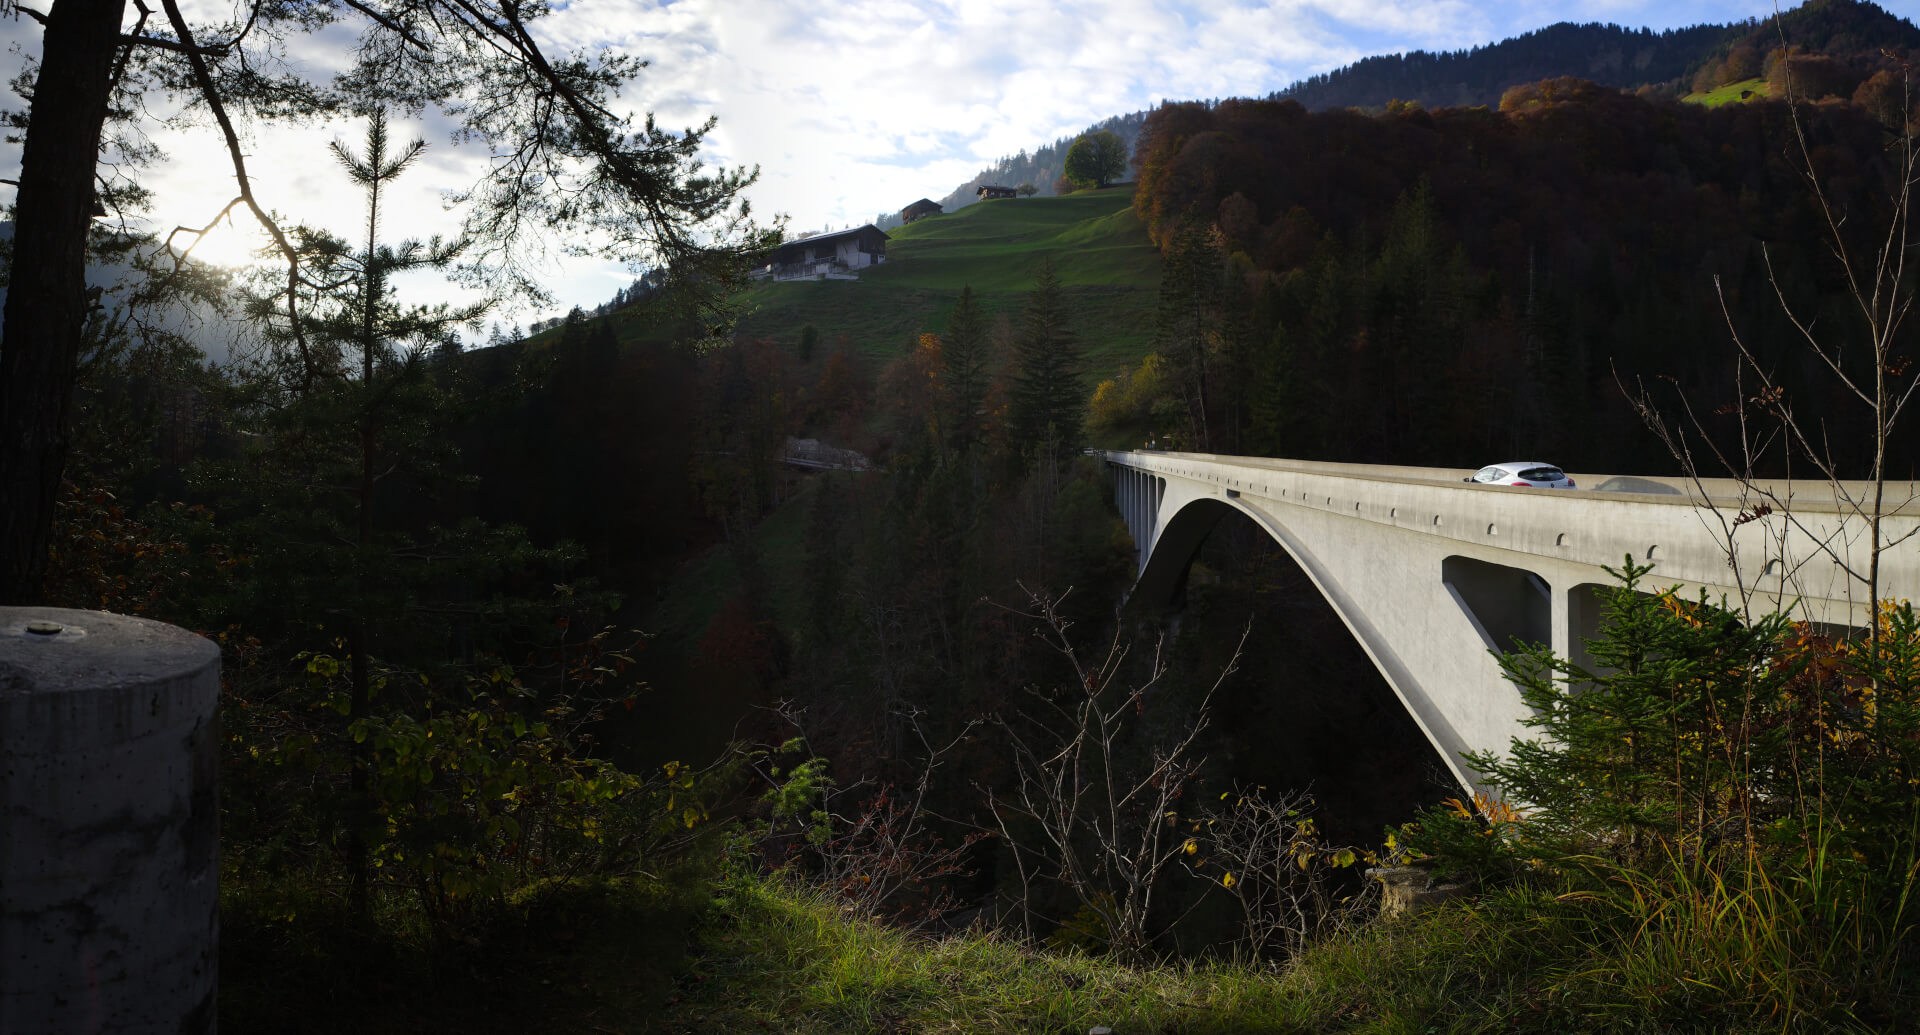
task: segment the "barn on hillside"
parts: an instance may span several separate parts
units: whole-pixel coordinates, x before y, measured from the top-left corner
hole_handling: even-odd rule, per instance
[[[911,223],[920,218],[928,216],[942,214],[944,210],[942,206],[926,198],[922,198],[904,208],[900,213],[903,223]]]
[[[816,235],[785,243],[775,250],[767,267],[754,272],[755,277],[770,277],[775,280],[822,279],[857,279],[857,270],[885,262],[888,234],[869,224],[858,228]]]

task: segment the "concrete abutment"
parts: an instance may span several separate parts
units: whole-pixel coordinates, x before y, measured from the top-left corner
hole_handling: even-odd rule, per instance
[[[204,638],[155,621],[97,612],[31,607],[0,607],[0,1032],[209,1033],[216,1025],[218,873],[218,739],[219,650]]]

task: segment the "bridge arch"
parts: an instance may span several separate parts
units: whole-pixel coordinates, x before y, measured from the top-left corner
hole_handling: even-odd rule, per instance
[[[1202,497],[1190,500],[1171,515],[1163,514],[1155,538],[1139,547],[1145,552],[1138,577],[1128,599],[1149,609],[1158,610],[1173,606],[1181,594],[1192,564],[1202,545],[1223,517],[1236,511],[1258,521],[1250,511],[1216,498]]]
[[[1225,495],[1174,495],[1163,509],[1128,603],[1156,610],[1176,606],[1194,560],[1207,538],[1226,515],[1237,512],[1265,532],[1296,563],[1373,664],[1391,690],[1463,787],[1478,787],[1478,775],[1464,764],[1463,754],[1476,746],[1458,731],[1422,687],[1412,671],[1393,650],[1385,634],[1331,576],[1315,554],[1273,514],[1247,504],[1238,492]]]

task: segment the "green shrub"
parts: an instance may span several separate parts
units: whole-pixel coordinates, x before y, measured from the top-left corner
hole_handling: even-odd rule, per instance
[[[1589,919],[1583,961],[1556,978],[1558,988],[1608,1025],[1817,1029],[1836,1024],[1870,1025],[1912,1001],[1901,957],[1910,940],[1920,798],[1913,793],[1920,762],[1920,625],[1907,602],[1883,605],[1869,634],[1839,640],[1777,614],[1748,617],[1706,599],[1640,589],[1650,569],[1628,559],[1603,599],[1602,636],[1589,642],[1590,667],[1538,650],[1505,655],[1500,663],[1530,709],[1534,737],[1514,738],[1506,755],[1468,755],[1494,793],[1431,810],[1397,833],[1402,843],[1437,866],[1496,882],[1520,878],[1582,905]]]

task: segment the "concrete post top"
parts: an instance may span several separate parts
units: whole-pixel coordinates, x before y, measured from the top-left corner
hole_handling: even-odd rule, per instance
[[[103,612],[46,607],[0,607],[0,699],[40,694],[83,691],[168,680],[199,672],[218,660],[219,648],[206,638],[158,621]]]

